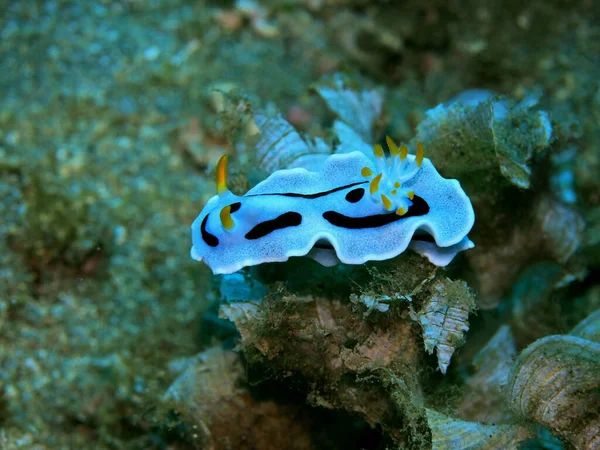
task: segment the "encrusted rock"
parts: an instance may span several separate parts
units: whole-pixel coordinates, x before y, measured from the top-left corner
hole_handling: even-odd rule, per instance
[[[409,437],[426,431],[422,406],[422,391],[419,378],[421,351],[417,329],[411,320],[389,315],[380,316],[380,321],[365,321],[363,314],[356,311],[354,304],[323,298],[273,294],[258,305],[249,303],[223,305],[220,312],[222,316],[234,321],[242,336],[240,345],[250,363],[278,376],[293,377],[299,387],[306,389],[308,398],[312,404],[332,409],[341,409],[358,415],[371,425],[379,425],[400,445],[404,445]]]
[[[271,400],[254,399],[244,385],[245,371],[238,354],[215,347],[185,361],[177,361],[171,364],[172,371],[181,373],[168,389],[164,396],[165,402],[183,414],[184,420],[191,431],[189,439],[200,448],[215,449],[247,448],[248,442],[252,442],[253,449],[272,450],[286,448],[301,450],[313,449],[307,422],[302,420],[294,407],[279,404]]]

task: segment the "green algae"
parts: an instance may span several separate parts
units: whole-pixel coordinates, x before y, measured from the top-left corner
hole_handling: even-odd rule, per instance
[[[474,106],[464,106],[459,100],[448,106],[439,106],[428,113],[426,118],[418,125],[416,139],[422,142],[430,152],[430,156],[439,164],[441,170],[449,175],[468,180],[476,173],[480,182],[472,188],[480,190],[488,186],[490,179],[481,177],[481,173],[493,178],[496,166],[502,176],[508,183],[523,189],[531,187],[532,170],[531,165],[535,156],[549,146],[552,135],[552,127],[546,113],[532,110],[535,100],[528,99],[520,104],[494,97],[487,99],[483,99]]]

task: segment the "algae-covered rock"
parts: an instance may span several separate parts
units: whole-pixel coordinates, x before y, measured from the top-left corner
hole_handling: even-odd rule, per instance
[[[391,270],[381,272],[375,269],[371,270],[372,279],[369,285],[364,288],[361,295],[354,294],[349,298],[355,303],[359,303],[367,307],[366,316],[373,311],[386,312],[393,306],[407,309],[409,317],[421,326],[425,350],[430,354],[436,352],[440,371],[445,374],[454,351],[465,342],[465,335],[469,328],[468,316],[476,310],[475,295],[464,281],[438,276],[437,268],[426,263],[417,256],[406,256]]]
[[[552,134],[552,128],[547,113],[540,111],[531,111],[534,101],[524,101],[520,105],[483,95],[480,101],[465,105],[459,100],[449,105],[440,105],[427,112],[427,117],[418,126],[416,139],[424,143],[430,150],[431,157],[445,175],[459,178],[483,172],[493,174],[496,167],[505,179],[519,188],[529,188],[531,183],[531,163],[535,153],[544,150],[549,144]]]
[[[178,368],[182,371],[164,395],[164,402],[183,414],[186,425],[189,427],[188,438],[192,444],[204,448],[218,449],[245,448],[248,441],[252,441],[252,447],[258,449],[313,449],[314,445],[309,434],[308,424],[293,406],[281,405],[271,400],[255,400],[244,385],[245,371],[238,354],[218,348],[212,348],[182,363],[172,364],[174,370]]]
[[[286,294],[278,294],[267,299],[261,304],[223,305],[221,315],[234,321],[242,336],[240,346],[251,363],[278,377],[291,377],[306,391],[312,404],[332,409],[344,410],[358,415],[373,426],[380,425],[398,444],[414,438],[423,425],[423,411],[417,406],[423,402],[419,376],[421,347],[417,340],[418,332],[410,319],[395,316],[374,322],[366,321],[360,311],[355,312],[349,303],[331,299],[314,297],[298,297]]]
[[[296,386],[307,393],[310,404],[357,414],[372,426],[380,426],[397,445],[409,445],[413,448],[427,448],[430,444],[424,409],[426,402],[422,385],[424,364],[423,339],[429,352],[437,350],[440,368],[444,373],[453,351],[464,342],[464,334],[468,327],[468,317],[475,307],[474,296],[464,282],[436,276],[437,269],[418,256],[409,256],[386,268],[369,270],[370,282],[360,288],[360,293],[353,293],[349,301],[331,296],[292,295],[282,290],[273,291],[262,303],[238,302],[221,305],[220,315],[234,322],[242,337],[239,346],[251,365],[272,376],[293,379]]]

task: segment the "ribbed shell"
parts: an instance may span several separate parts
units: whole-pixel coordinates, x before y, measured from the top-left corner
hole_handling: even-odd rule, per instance
[[[382,113],[383,98],[379,92],[375,90],[359,90],[349,86],[349,81],[344,79],[340,73],[333,75],[331,80],[319,83],[314,87],[317,92],[327,104],[330,110],[336,114],[340,120],[352,128],[365,143],[373,143],[373,131],[374,125]]]
[[[425,350],[431,354],[435,349],[437,353],[438,365],[442,373],[446,374],[453,352],[465,342],[465,334],[469,328],[468,316],[475,308],[475,301],[465,282],[459,280],[455,282],[447,278],[435,280],[431,289],[431,295],[424,303],[418,312],[411,311],[410,315],[412,319],[418,321],[423,331]]]
[[[431,409],[427,409],[427,418],[432,434],[432,450],[480,450],[517,449],[519,443],[532,437],[529,429],[514,425],[501,425],[495,426],[459,420],[441,414]]]
[[[536,216],[547,252],[559,263],[565,263],[575,252],[579,247],[581,242],[584,229],[584,222],[580,215],[573,209],[549,197],[543,197],[538,203],[536,209]]]
[[[518,358],[510,378],[507,388],[509,407],[516,415],[524,419],[534,421],[551,429],[555,434],[568,442],[577,449],[584,450],[600,449],[600,344],[574,336],[553,335],[543,338],[535,342],[525,349]]]
[[[331,152],[329,146],[321,139],[316,137],[314,141],[306,140],[279,114],[269,117],[261,113],[255,113],[254,118],[256,125],[260,131],[260,138],[255,147],[255,152],[258,166],[267,173],[271,173],[277,170],[301,167],[311,170],[317,170]]]

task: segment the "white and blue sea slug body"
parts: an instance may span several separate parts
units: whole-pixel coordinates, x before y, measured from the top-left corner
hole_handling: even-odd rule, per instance
[[[347,264],[361,264],[371,260],[387,260],[404,252],[408,247],[428,257],[433,264],[446,266],[458,252],[474,247],[467,235],[474,223],[474,212],[470,201],[457,180],[445,180],[423,155],[422,145],[418,145],[416,156],[409,154],[405,145],[399,148],[388,138],[390,156],[386,157],[381,146],[376,145],[373,159],[359,151],[331,155],[325,160],[321,171],[315,172],[300,168],[277,171],[242,196],[236,196],[227,189],[225,181],[227,159],[223,156],[217,170],[217,194],[210,199],[192,225],[192,258],[206,263],[216,275],[231,273],[244,267],[269,262],[282,262],[293,256],[308,256],[327,266],[341,262]]]

